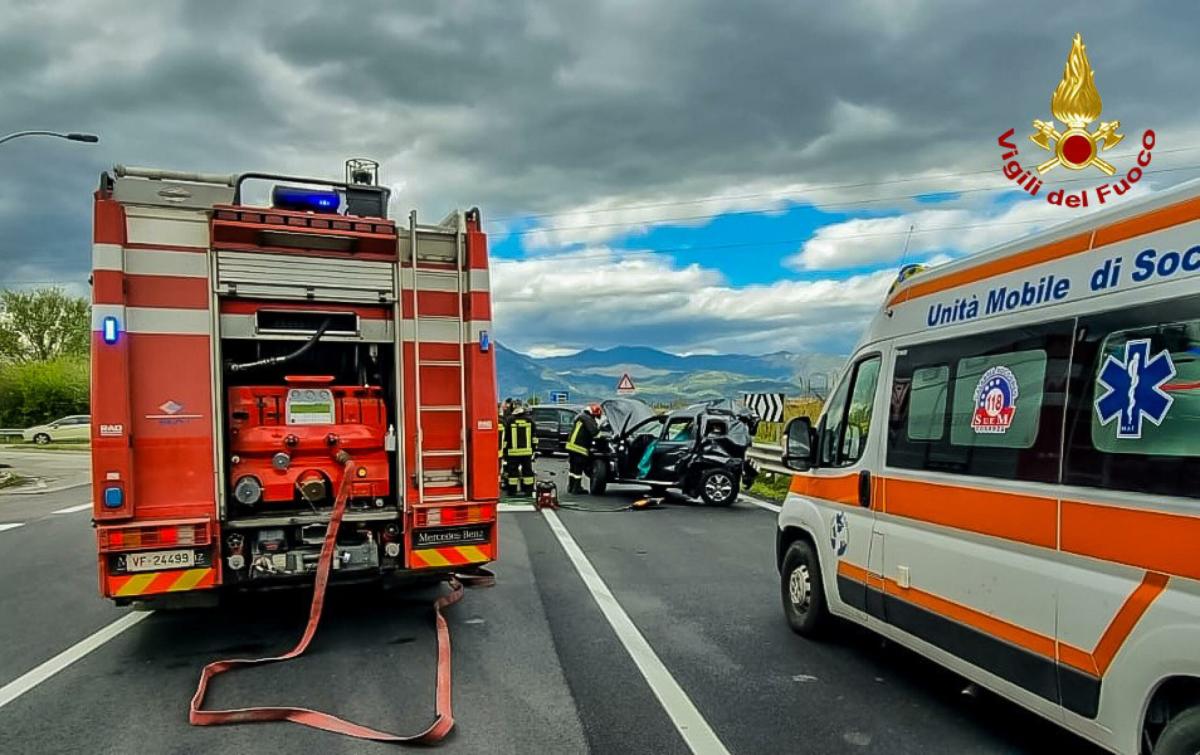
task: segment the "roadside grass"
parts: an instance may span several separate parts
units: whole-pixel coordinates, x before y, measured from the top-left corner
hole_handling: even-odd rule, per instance
[[[791,482],[791,475],[776,474],[764,471],[759,474],[754,483],[747,492],[753,496],[776,503],[782,502],[786,496]]]
[[[755,437],[756,442],[775,445],[779,445],[783,430],[791,419],[802,416],[808,416],[816,424],[823,406],[823,400],[815,397],[807,397],[805,398],[791,398],[786,401],[784,409],[784,421],[780,423],[766,422],[761,422]]]
[[[0,450],[41,451],[90,451],[91,447],[90,442],[84,441],[59,441],[41,445],[30,442],[24,442],[0,444]]]

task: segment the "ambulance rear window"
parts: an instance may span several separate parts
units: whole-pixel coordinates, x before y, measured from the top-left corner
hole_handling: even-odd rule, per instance
[[[1095,448],[1108,453],[1130,453],[1159,456],[1200,456],[1200,320],[1113,332],[1104,340],[1095,376],[1091,436]]]

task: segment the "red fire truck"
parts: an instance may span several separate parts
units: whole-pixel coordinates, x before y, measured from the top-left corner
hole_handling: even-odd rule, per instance
[[[92,349],[92,465],[100,592],[119,603],[208,603],[218,589],[311,582],[336,497],[346,499],[332,567],[337,580],[464,571],[497,558],[498,430],[486,241],[477,209],[452,213],[438,224],[420,224],[414,211],[402,227],[387,217],[389,190],[377,184],[377,163],[352,159],[343,182],[260,174],[212,175],[120,167],[105,175],[95,196]],[[245,197],[268,197],[270,206],[253,206]]]

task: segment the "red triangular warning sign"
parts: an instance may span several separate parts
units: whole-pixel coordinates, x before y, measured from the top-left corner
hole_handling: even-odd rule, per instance
[[[635,391],[635,386],[628,373],[625,373],[621,378],[617,386],[617,392],[631,392]]]

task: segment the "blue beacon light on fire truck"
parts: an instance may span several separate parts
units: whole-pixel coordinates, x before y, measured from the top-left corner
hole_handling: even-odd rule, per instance
[[[336,213],[341,203],[341,196],[337,191],[307,189],[298,187],[277,185],[272,188],[272,206],[277,209],[323,213]]]
[[[110,345],[117,342],[119,334],[119,323],[116,317],[112,316],[106,316],[102,322],[102,337],[104,342]]]

